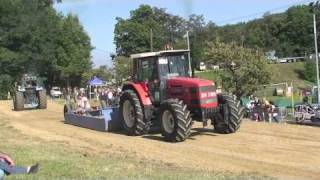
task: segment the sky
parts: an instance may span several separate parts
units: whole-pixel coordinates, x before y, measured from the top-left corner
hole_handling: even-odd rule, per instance
[[[219,25],[232,24],[246,21],[261,17],[266,12],[276,13],[285,11],[289,7],[293,5],[306,4],[313,0],[63,0],[63,3],[54,4],[55,9],[59,12],[66,14],[70,13],[78,15],[80,21],[91,38],[91,43],[95,49],[92,52],[92,59],[95,67],[102,65],[112,66],[110,54],[115,52],[115,47],[113,37],[113,33],[116,22],[116,17],[127,18],[130,16],[130,11],[138,8],[142,4],[148,4],[148,5],[166,9],[169,13],[187,18],[191,14],[203,15],[206,21],[211,21]]]

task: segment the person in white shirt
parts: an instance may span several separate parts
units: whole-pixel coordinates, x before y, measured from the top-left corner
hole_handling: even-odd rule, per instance
[[[88,99],[84,94],[82,91],[78,96],[77,99],[77,103],[78,109],[77,107],[77,112],[82,114],[91,109],[91,107]]]
[[[113,95],[113,91],[114,90],[110,89],[109,90],[107,93],[107,105],[110,106],[112,105]]]

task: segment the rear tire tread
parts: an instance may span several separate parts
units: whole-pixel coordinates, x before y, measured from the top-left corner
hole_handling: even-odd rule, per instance
[[[220,106],[221,104],[219,113],[215,115],[214,120],[214,128],[215,132],[223,134],[227,134],[236,132],[240,127],[244,113],[244,108],[240,105],[240,101],[238,101],[234,96],[225,94],[221,94],[217,96]],[[226,122],[224,118],[224,114],[223,105],[228,106],[229,112],[228,117]]]
[[[164,136],[166,140],[173,142],[181,142],[185,140],[189,137],[191,133],[192,121],[190,114],[190,112],[187,107],[188,106],[183,103],[183,101],[176,99],[168,99],[161,104],[160,116],[160,121],[163,123],[161,119],[162,118],[162,114],[165,110],[169,110],[173,114],[175,121],[175,129],[173,133],[168,133],[164,131],[164,127],[163,130],[163,136]]]
[[[146,133],[147,131],[147,127],[145,122],[144,121],[144,115],[140,101],[136,94],[133,90],[125,90],[120,98],[120,109],[123,123],[122,121],[123,126],[126,131],[128,135],[135,136],[142,135]],[[126,126],[123,116],[123,103],[127,100],[129,100],[133,105],[135,110],[135,114],[136,116],[135,121],[136,121],[133,127],[131,128]]]
[[[46,109],[47,107],[47,99],[46,92],[47,91],[43,90],[38,92],[39,104],[39,109]]]
[[[15,93],[15,97],[13,98],[14,102],[14,110],[16,111],[20,111],[24,110],[24,97],[23,92],[17,91]]]

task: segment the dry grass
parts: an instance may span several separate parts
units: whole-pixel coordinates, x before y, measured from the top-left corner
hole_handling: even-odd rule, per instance
[[[135,158],[123,153],[118,154],[106,153],[96,153],[93,149],[92,153],[89,149],[74,148],[67,143],[59,140],[47,142],[40,137],[39,138],[26,135],[19,132],[10,125],[10,119],[0,112],[0,130],[1,134],[0,139],[0,149],[5,152],[10,153],[18,165],[29,165],[38,162],[41,164],[39,173],[34,175],[22,175],[10,176],[5,179],[10,180],[49,180],[53,179],[58,180],[82,180],[126,179],[130,180],[133,179],[144,180],[155,179],[159,180],[198,179],[206,179],[210,180],[221,179],[271,179],[266,177],[252,174],[236,174],[224,172],[204,171],[195,170],[188,168],[183,168],[170,164],[144,159]]]

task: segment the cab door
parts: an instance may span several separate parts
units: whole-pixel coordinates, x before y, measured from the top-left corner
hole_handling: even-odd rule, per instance
[[[146,57],[148,58],[138,59],[136,67],[137,67],[136,71],[137,75],[137,80],[140,82],[144,82],[146,83],[148,87],[149,95],[151,97],[151,101],[154,103],[159,103],[161,102],[160,95],[160,86],[158,72],[157,66],[157,62],[156,57]]]

